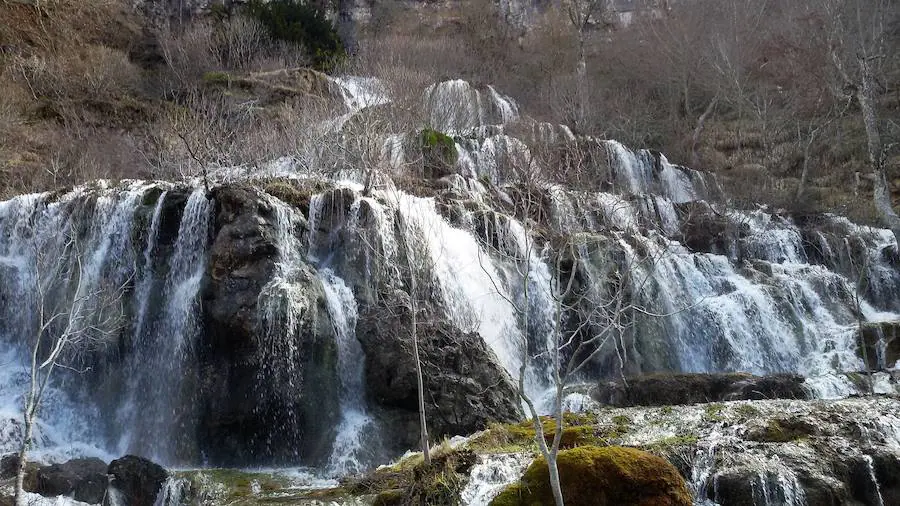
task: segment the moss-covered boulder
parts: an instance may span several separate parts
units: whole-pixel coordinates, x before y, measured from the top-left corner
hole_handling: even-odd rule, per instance
[[[458,159],[458,154],[455,143],[453,138],[439,131],[427,128],[421,132],[420,137],[423,161],[424,176],[427,178],[439,178],[452,174],[455,165]]]
[[[621,447],[600,447],[587,446],[559,452],[558,465],[564,498],[567,506],[635,505],[640,506],[691,506],[691,497],[684,480],[672,464],[661,458],[639,450]],[[554,504],[550,483],[547,462],[541,457],[529,466],[520,482],[510,486],[491,502],[491,506],[536,506]]]

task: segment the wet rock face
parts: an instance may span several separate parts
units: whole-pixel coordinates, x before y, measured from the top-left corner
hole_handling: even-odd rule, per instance
[[[213,192],[216,203],[214,233],[203,296],[204,330],[199,352],[198,400],[200,407],[198,433],[201,449],[212,463],[221,464],[269,463],[296,459],[300,455],[318,455],[331,428],[337,401],[332,337],[321,286],[312,269],[306,265],[296,273],[293,286],[304,292],[306,302],[294,334],[270,338],[261,324],[260,314],[266,312],[259,305],[262,293],[274,277],[279,256],[273,210],[255,191],[236,187],[222,187]]]
[[[656,374],[631,378],[627,379],[627,385],[620,382],[603,382],[593,389],[591,396],[602,404],[620,407],[631,406],[656,406],[737,400],[788,399],[806,399],[808,394],[803,387],[803,377],[785,374],[762,377],[736,373],[724,373],[720,374]]]
[[[735,254],[738,240],[747,233],[746,227],[735,226],[727,217],[714,211],[706,202],[689,202],[677,205],[682,223],[680,231],[680,241],[692,251],[699,252],[705,252],[730,256]]]
[[[872,467],[879,486],[879,491],[884,505],[895,504],[900,504],[900,454],[887,452],[876,452],[872,457]]]
[[[462,332],[447,322],[430,318],[423,310],[417,327],[425,388],[425,402],[431,438],[468,434],[482,429],[491,421],[507,422],[517,420],[520,415],[515,389],[510,378],[499,365],[478,334]],[[369,309],[361,314],[357,326],[357,334],[365,354],[365,382],[369,399],[385,410],[383,416],[395,427],[388,431],[398,436],[396,447],[402,448],[415,446],[418,436],[417,384],[410,329],[411,315],[407,300],[399,297],[382,306]],[[410,430],[398,430],[406,426]]]
[[[153,506],[160,490],[168,477],[168,472],[160,466],[146,459],[130,455],[110,462],[108,472],[112,477],[111,485],[121,493],[125,501],[129,506]]]
[[[35,488],[31,491],[47,497],[63,496],[71,496],[79,501],[94,504],[101,502],[106,491],[108,481],[107,476],[107,464],[100,459],[93,458],[89,459],[74,459],[62,464],[56,464],[41,468],[36,471],[33,482]]]
[[[880,322],[864,324],[861,330],[861,339],[865,346],[864,350],[869,370],[881,370],[894,368],[900,360],[900,322]],[[863,359],[863,347],[858,352]]]

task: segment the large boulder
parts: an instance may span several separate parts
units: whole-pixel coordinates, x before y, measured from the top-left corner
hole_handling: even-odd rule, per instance
[[[602,382],[590,392],[593,398],[602,404],[620,407],[633,406],[659,406],[735,400],[756,400],[780,398],[793,399],[806,399],[809,395],[803,387],[804,380],[800,375],[782,374],[762,377],[739,373],[701,374],[674,374],[655,374],[628,378],[626,382]]]
[[[168,473],[165,469],[149,460],[137,456],[129,455],[113,461],[109,465],[107,472],[112,477],[111,486],[119,492],[127,505],[132,506],[153,506],[160,490],[168,477]]]
[[[55,464],[37,469],[32,480],[28,480],[33,487],[29,491],[34,492],[46,497],[71,496],[79,501],[94,504],[101,502],[105,494],[108,482],[107,473],[107,464],[98,458],[86,458],[84,459],[74,459],[61,464]]]
[[[649,506],[690,506],[693,501],[684,479],[672,464],[660,457],[633,448],[585,446],[559,452],[557,461],[562,491],[566,506],[613,506],[624,505]],[[542,457],[529,466],[520,482],[511,485],[491,502],[491,506],[528,506],[536,504],[549,505],[554,503],[552,491],[549,485],[549,473],[547,463]]]
[[[7,454],[0,457],[0,480],[8,479],[15,476],[17,472],[19,460],[18,455],[14,454]]]
[[[429,312],[424,312],[420,315],[417,330],[424,379],[426,412],[431,436],[436,437],[468,434],[483,429],[491,421],[510,422],[520,418],[516,391],[510,378],[477,333],[461,331],[447,321]],[[399,448],[415,446],[418,433],[416,364],[413,356],[409,299],[397,293],[390,301],[362,312],[357,324],[357,334],[365,354],[365,374],[368,395],[374,404],[384,409],[392,427],[389,432],[400,439],[394,443]]]
[[[214,234],[203,293],[203,335],[198,351],[199,370],[198,387],[198,431],[200,448],[210,462],[219,465],[267,464],[300,461],[311,464],[327,450],[337,419],[338,386],[333,328],[321,283],[312,267],[297,260],[289,275],[277,270],[280,253],[279,246],[276,211],[272,203],[255,190],[241,187],[222,187],[212,191],[215,201]],[[289,230],[299,236],[304,230]]]

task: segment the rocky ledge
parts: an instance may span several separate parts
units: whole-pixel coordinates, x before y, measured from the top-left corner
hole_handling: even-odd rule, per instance
[[[615,487],[629,494],[629,483],[652,483],[660,492],[641,490],[653,497],[667,497],[665,504],[684,504],[685,491],[697,506],[792,505],[900,505],[900,397],[874,396],[832,400],[743,400],[671,406],[602,407],[585,397],[567,403],[584,407],[581,413],[567,413],[562,447],[566,448],[566,469],[580,469],[577,464],[589,461],[622,474]],[[298,471],[254,472],[209,469],[174,473],[162,488],[163,504],[270,504],[274,502],[304,505],[377,505],[410,504],[496,506],[531,500],[520,492],[542,473],[531,422],[496,424],[469,437],[448,439],[433,448],[434,463],[425,467],[420,454],[410,453],[394,463],[361,476],[344,478],[340,483],[318,479]],[[583,495],[580,489],[568,492],[575,505]],[[565,475],[562,483],[580,483]],[[545,419],[547,430],[553,425]]]

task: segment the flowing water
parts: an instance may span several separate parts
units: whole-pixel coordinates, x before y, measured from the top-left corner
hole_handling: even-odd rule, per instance
[[[858,390],[840,375],[862,369],[857,342],[858,323],[900,321],[900,275],[896,240],[890,231],[860,226],[836,216],[794,217],[763,208],[743,210],[726,206],[711,175],[672,164],[659,153],[631,150],[614,141],[587,139],[599,152],[597,173],[609,175],[597,188],[568,189],[537,180],[542,196],[539,219],[526,219],[504,177],[512,171],[541,168],[530,147],[535,141],[570,142],[576,137],[564,127],[537,123],[519,139],[506,126],[523,119],[514,101],[490,87],[478,88],[460,80],[429,86],[423,100],[432,127],[457,134],[458,174],[446,179],[440,197],[421,197],[384,184],[364,194],[361,183],[327,182],[308,197],[308,215],[260,191],[258,198],[271,215],[274,268],[258,300],[259,357],[255,388],[276,388],[287,404],[304,387],[302,335],[320,299],[334,345],[338,420],[321,471],[335,477],[372,466],[380,457],[378,424],[366,394],[363,352],[355,333],[359,312],[380,290],[409,289],[409,275],[440,315],[463,331],[478,333],[503,368],[515,379],[525,366],[527,394],[540,402],[553,380],[551,354],[565,326],[581,321],[579,339],[614,329],[576,379],[587,381],[647,371],[791,373],[807,375],[809,387],[823,397],[845,396]],[[57,302],[121,292],[122,325],[82,359],[99,369],[94,374],[63,373],[53,380],[37,430],[38,450],[50,461],[77,455],[143,454],[166,464],[199,465],[205,461],[197,448],[197,346],[203,332],[202,292],[208,279],[215,203],[202,188],[163,183],[126,182],[116,185],[101,183],[63,193],[26,195],[0,203],[0,440],[0,454],[16,448],[27,345],[38,317],[39,287],[49,289]],[[389,103],[377,82],[349,78],[339,82],[349,113]],[[767,504],[802,504],[795,480],[785,473],[762,474],[754,485]],[[554,270],[564,264],[584,286],[584,302],[563,317],[554,309],[561,292]],[[270,430],[269,445],[285,445],[284,434],[303,434],[306,422],[299,415]],[[396,133],[385,142],[385,167],[400,167],[405,133]],[[485,486],[499,486],[512,472],[489,476],[491,469],[520,468],[518,462],[483,464]],[[565,258],[547,239],[558,231],[574,238]],[[470,490],[473,505],[486,494]],[[623,301],[627,311],[604,310]],[[889,379],[878,387],[890,392]]]

